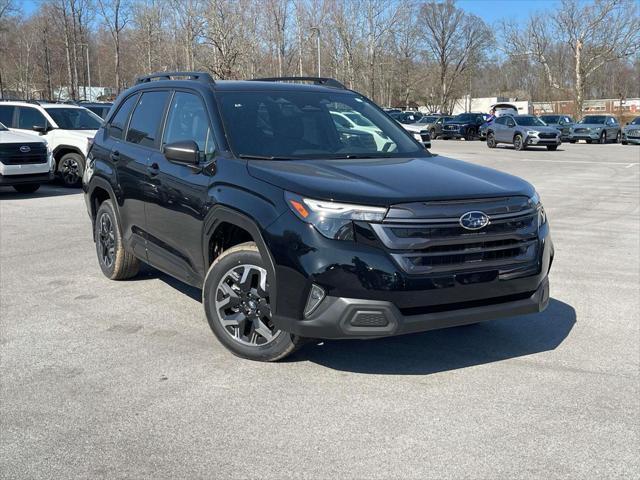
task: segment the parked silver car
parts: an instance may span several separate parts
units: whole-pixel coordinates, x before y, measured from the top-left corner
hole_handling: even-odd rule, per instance
[[[574,143],[580,140],[584,140],[588,143],[596,142],[604,144],[610,141],[619,142],[621,138],[621,128],[616,118],[610,115],[588,115],[584,117],[572,127],[569,136],[569,142]]]
[[[547,126],[535,116],[531,115],[516,115],[512,116],[503,116],[494,120],[492,124],[487,131],[487,146],[494,149],[499,143],[512,144],[517,151],[523,150],[529,146],[545,146],[549,150],[556,150],[561,143],[560,133],[557,129]]]
[[[444,123],[452,118],[451,116],[433,115],[425,115],[419,120],[414,124],[428,130],[432,139],[439,137],[442,133],[442,127]]]
[[[560,114],[544,114],[538,116],[547,126],[553,127],[557,129],[561,132],[561,136],[562,140],[568,140],[571,131],[571,127],[576,123],[571,116]]]
[[[622,144],[626,145],[627,143],[636,144],[640,144],[640,117],[636,117],[623,128],[622,135]]]

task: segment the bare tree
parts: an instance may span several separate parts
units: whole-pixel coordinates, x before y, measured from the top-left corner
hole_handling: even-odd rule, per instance
[[[622,59],[628,58],[640,50],[640,22],[637,4],[631,0],[597,0],[589,4],[575,0],[562,0],[560,8],[556,15],[550,16],[552,24],[548,25],[533,13],[526,28],[522,33],[513,22],[503,23],[502,30],[508,53],[513,56],[528,55],[542,66],[549,84],[554,88],[572,91],[575,102],[576,114],[581,116],[586,89],[593,75],[606,64]],[[573,76],[571,84],[562,81],[566,62],[553,62],[549,55],[558,44],[567,46],[571,54]]]
[[[465,71],[473,64],[472,60],[484,49],[489,45],[492,37],[490,30],[480,18],[470,14],[466,14],[462,9],[456,7],[453,0],[447,0],[443,2],[430,1],[421,7],[421,17],[425,30],[425,46],[435,62],[439,77],[439,97],[437,103],[441,112],[449,111],[453,108],[454,96]]]
[[[114,50],[115,76],[115,82],[116,92],[119,93],[122,87],[121,54],[121,45],[122,33],[126,26],[129,20],[130,6],[127,0],[98,0],[98,2],[102,16],[112,38]]]

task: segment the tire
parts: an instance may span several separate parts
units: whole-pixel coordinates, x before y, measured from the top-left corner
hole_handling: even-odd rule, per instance
[[[430,135],[432,139],[436,139],[436,133],[435,129],[432,128],[429,133],[430,133]]]
[[[305,340],[279,329],[271,321],[271,313],[266,265],[261,256],[255,243],[247,242],[224,251],[213,263],[208,270],[203,287],[203,302],[207,319],[211,329],[221,343],[236,356],[255,361],[272,362],[280,360],[294,352]]]
[[[619,131],[616,136],[616,139],[615,137],[614,143],[616,143],[616,144],[621,142],[621,132]]]
[[[607,136],[605,131],[603,131],[600,136],[599,139],[599,143],[602,144],[606,144],[607,142]]]
[[[547,145],[547,150],[552,151],[556,151],[558,147],[557,145]]]
[[[97,213],[94,228],[94,234],[99,265],[104,275],[111,280],[124,280],[134,277],[138,272],[140,265],[140,261],[133,255],[125,250],[122,240],[122,235],[120,226],[111,200],[105,200],[100,206]]]
[[[497,144],[497,143],[495,140],[495,136],[493,132],[489,132],[487,135],[487,144],[488,148],[496,148]]]
[[[522,137],[519,133],[514,136],[513,142],[514,148],[517,151],[521,151],[525,149],[524,142]]]
[[[83,156],[77,153],[67,153],[61,157],[59,161],[58,160],[57,172],[63,183],[67,187],[71,188],[79,186],[83,175],[85,165]]]
[[[18,193],[27,194],[33,193],[39,189],[40,188],[40,184],[22,184],[20,185],[14,185],[13,187]]]
[[[628,143],[628,142],[623,140],[621,143],[623,144],[621,145],[627,145]]]
[[[574,144],[578,141],[574,139],[570,139],[569,142],[572,144]]]
[[[464,137],[466,141],[473,141],[475,137],[475,131],[473,128],[469,128],[465,133],[465,135]]]
[[[585,140],[587,144],[591,144],[592,142],[592,140],[590,139],[586,139],[588,140]]]

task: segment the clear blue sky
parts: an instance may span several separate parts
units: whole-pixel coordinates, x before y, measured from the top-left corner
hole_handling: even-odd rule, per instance
[[[530,11],[545,10],[553,8],[558,2],[558,0],[458,0],[457,5],[466,11],[474,14],[484,19],[487,23],[491,24],[503,18],[512,18],[519,22],[525,22]],[[24,0],[16,2],[22,7],[24,12],[28,15],[36,11],[41,0]]]

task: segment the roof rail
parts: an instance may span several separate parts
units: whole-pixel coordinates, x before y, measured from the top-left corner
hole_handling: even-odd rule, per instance
[[[186,77],[190,80],[195,80],[204,83],[216,83],[209,73],[204,72],[186,71],[182,72],[178,71],[179,72],[158,72],[137,77],[136,84],[151,82],[153,79],[166,80],[170,80],[174,77]]]
[[[281,82],[292,82],[296,83],[307,82],[311,82],[317,85],[325,86],[342,89],[347,89],[344,85],[338,81],[332,78],[322,77],[268,77],[266,78],[259,78],[251,79],[251,81]]]

